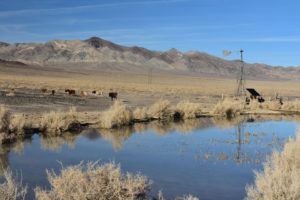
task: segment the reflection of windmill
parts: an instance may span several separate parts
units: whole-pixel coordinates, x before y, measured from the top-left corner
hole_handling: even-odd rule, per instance
[[[237,148],[237,152],[236,157],[237,161],[239,161],[241,152],[241,143],[242,145],[241,140],[241,134],[243,134],[243,129],[242,124],[241,122],[237,124],[236,131],[237,131],[236,133],[238,138],[237,141],[238,145]]]
[[[237,88],[236,95],[237,97],[241,97],[245,95],[245,89],[244,84],[245,86],[244,81],[245,83],[244,76],[244,68],[243,53],[244,52],[241,48],[240,52],[241,58],[240,62],[241,60],[241,68],[239,76],[237,80]]]

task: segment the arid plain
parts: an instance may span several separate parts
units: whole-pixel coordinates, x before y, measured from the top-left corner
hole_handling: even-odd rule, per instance
[[[1,96],[0,103],[6,105],[12,112],[39,113],[51,110],[64,110],[75,106],[79,112],[102,111],[108,108],[113,103],[108,96],[109,92],[113,91],[118,93],[118,99],[132,108],[151,105],[155,102],[162,99],[170,101],[171,104],[175,104],[183,100],[188,100],[192,102],[203,104],[203,108],[208,112],[219,101],[226,97],[233,97],[236,91],[236,79],[229,79],[213,78],[159,74],[154,71],[152,75],[109,71],[101,71],[46,67],[10,65],[2,64],[0,67],[1,70],[0,79]],[[247,88],[254,88],[267,100],[273,98],[277,94],[290,99],[300,97],[300,82],[284,81],[265,81],[247,80],[245,84]],[[77,95],[67,95],[64,89],[74,89]],[[93,95],[92,90],[98,90],[103,92],[103,95]],[[79,92],[84,91],[88,93],[87,97],[83,97]],[[47,88],[45,94],[40,93],[42,88]],[[51,90],[55,90],[55,95],[51,95]]]

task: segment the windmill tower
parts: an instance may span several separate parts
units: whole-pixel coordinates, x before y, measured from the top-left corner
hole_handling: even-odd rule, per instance
[[[237,80],[237,86],[236,97],[243,97],[245,94],[245,87],[244,70],[243,52],[244,52],[241,48],[240,53],[241,58],[240,56],[241,68],[240,73]]]

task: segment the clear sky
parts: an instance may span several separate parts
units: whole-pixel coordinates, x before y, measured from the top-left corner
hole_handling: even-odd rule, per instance
[[[227,49],[234,53],[225,59],[239,59],[238,50],[242,48],[245,52],[244,56],[246,62],[255,63],[264,63],[272,65],[293,66],[300,66],[300,1],[293,0],[0,0],[0,41],[12,43],[19,42],[44,42],[55,39],[86,39],[95,36],[123,45],[132,46],[140,46],[154,50],[166,50],[173,48],[183,51],[196,50],[222,57],[222,50]]]

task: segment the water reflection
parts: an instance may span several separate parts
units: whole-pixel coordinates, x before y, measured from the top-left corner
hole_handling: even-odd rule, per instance
[[[18,140],[14,143],[8,144],[4,144],[0,145],[0,177],[2,177],[3,176],[5,171],[9,166],[9,156],[8,156],[11,151],[12,151],[20,155],[22,155],[24,151],[24,148],[25,144],[30,145],[31,143],[31,138],[26,138],[23,140]]]
[[[66,133],[58,134],[52,134],[54,135],[48,134],[41,134],[40,136],[41,144],[41,148],[45,150],[51,150],[57,152],[61,152],[61,150],[62,146],[66,144],[68,146],[71,148],[75,148],[75,142],[77,138],[78,138],[80,134],[79,133],[75,133],[65,132]]]
[[[161,147],[149,148],[151,151],[155,150],[177,151],[183,154],[188,146],[196,145],[195,148],[198,149],[194,157],[195,160],[202,161],[201,165],[208,161],[221,161],[230,160],[239,163],[249,163],[259,164],[265,159],[267,152],[254,150],[259,146],[264,150],[268,149],[281,149],[288,138],[284,136],[280,137],[273,133],[262,132],[253,133],[244,130],[258,122],[269,121],[300,121],[300,117],[296,116],[250,116],[243,116],[229,120],[222,118],[201,118],[175,122],[159,121],[155,121],[148,123],[140,123],[118,129],[95,129],[85,130],[80,133],[73,133],[67,132],[59,135],[55,134],[40,135],[40,145],[42,150],[48,150],[59,153],[64,145],[69,146],[72,150],[76,145],[76,140],[80,137],[84,137],[90,140],[104,139],[110,142],[116,152],[120,151],[123,147],[124,142],[134,134],[139,135],[150,131],[160,136],[166,137],[175,132],[186,135],[198,131],[215,127],[222,129],[229,129],[226,136],[217,135],[214,137],[208,137],[207,140],[200,144],[193,144],[185,141],[170,147],[168,150],[166,146]],[[9,152],[13,151],[22,155],[24,148],[24,143],[31,144],[31,138],[27,138],[24,140],[19,140],[12,144],[4,144],[0,146],[0,160],[2,168],[0,171],[0,176],[2,176],[4,170],[8,167],[9,163],[8,156]],[[215,148],[224,145],[231,145],[231,148]],[[246,148],[242,147],[249,146]]]
[[[177,122],[155,121],[148,123],[141,123],[119,129],[93,129],[85,130],[79,133],[47,134],[35,135],[25,140],[19,140],[15,143],[0,146],[0,163],[3,167],[0,171],[0,176],[4,175],[2,171],[9,166],[13,171],[20,169],[23,173],[24,183],[28,183],[29,187],[39,185],[47,188],[45,169],[54,169],[58,173],[59,167],[57,159],[66,165],[78,164],[81,160],[90,161],[100,160],[102,162],[114,161],[121,164],[122,170],[134,173],[140,171],[154,181],[153,190],[153,195],[157,194],[160,189],[164,189],[164,194],[169,198],[189,193],[206,199],[243,199],[245,192],[245,185],[253,180],[253,169],[261,169],[261,164],[273,149],[281,149],[289,136],[294,136],[297,124],[293,120],[300,121],[300,117],[284,116],[269,116],[263,117],[254,115],[235,118],[229,121],[221,118],[202,118]]]

